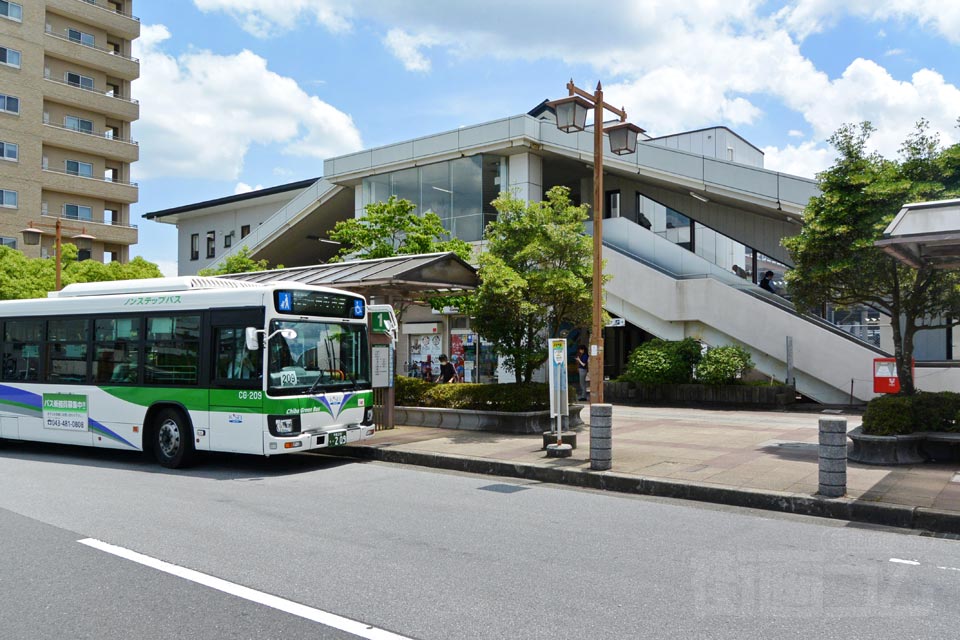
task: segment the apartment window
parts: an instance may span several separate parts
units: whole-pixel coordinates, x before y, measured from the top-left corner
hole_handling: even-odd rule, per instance
[[[4,237],[0,236],[0,246],[8,247],[13,249],[17,249],[17,239],[9,237]]]
[[[199,234],[192,234],[190,242],[190,260],[198,260],[199,256]]]
[[[93,121],[88,120],[73,116],[65,116],[64,123],[65,128],[85,133],[93,133]]]
[[[93,35],[77,30],[68,27],[67,34],[69,40],[83,44],[91,47],[95,46],[95,39]]]
[[[93,165],[89,163],[72,160],[65,160],[66,174],[81,176],[82,177],[92,177],[93,169]]]
[[[4,142],[0,142],[0,157],[6,160],[15,162],[18,161],[18,145],[14,143]]]
[[[243,225],[241,226],[240,235],[241,239],[245,238],[250,232],[250,225]]]
[[[0,47],[0,63],[2,63],[15,68],[20,68],[21,64],[21,51],[16,50],[5,47]]]
[[[208,231],[206,238],[206,255],[207,259],[215,257],[215,231]]]
[[[7,208],[18,208],[18,192],[10,190],[0,190],[0,206]]]
[[[233,232],[231,231],[232,232],[228,233],[223,236],[224,240],[224,248],[231,248],[232,246]]]
[[[72,72],[65,72],[65,81],[69,85],[91,90],[94,89],[94,82],[93,78],[88,77]]]
[[[20,110],[20,103],[19,98],[7,95],[0,94],[0,111],[2,111],[13,114],[19,114]]]
[[[88,206],[84,206],[73,204],[66,204],[64,207],[64,217],[72,219],[88,221],[92,221],[92,208]]]
[[[19,22],[22,22],[22,7],[20,4],[13,2],[9,2],[5,0],[0,0],[0,16]]]

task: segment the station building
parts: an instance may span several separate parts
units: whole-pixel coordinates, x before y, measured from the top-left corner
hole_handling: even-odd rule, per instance
[[[781,285],[791,259],[779,241],[799,232],[804,206],[818,191],[815,181],[764,169],[762,151],[727,127],[712,127],[655,138],[643,135],[634,154],[616,155],[604,149],[604,202],[593,203],[593,132],[565,133],[557,129],[554,111],[544,102],[528,113],[327,159],[320,178],[150,213],[145,218],[178,226],[178,273],[188,275],[219,262],[230,253],[246,246],[253,257],[295,268],[326,263],[338,248],[324,241],[336,222],[361,215],[366,205],[395,196],[413,201],[419,211],[436,212],[452,235],[473,243],[481,250],[484,225],[497,217],[491,203],[502,190],[536,202],[554,185],[568,186],[575,204],[586,203],[603,216],[603,255],[608,276],[604,306],[618,322],[605,330],[604,376],[618,376],[630,350],[651,336],[667,339],[695,338],[709,345],[740,344],[750,352],[758,370],[778,380],[792,379],[800,393],[823,403],[841,403],[872,398],[872,361],[892,350],[889,321],[868,310],[817,318],[798,313],[789,301],[756,286],[768,269]],[[513,375],[500,369],[487,344],[470,326],[470,319],[451,307],[439,312],[416,306],[403,313],[397,366],[401,373],[415,374],[434,364],[440,352],[460,358],[468,381],[512,381]],[[941,334],[919,349],[929,351],[922,386],[925,390],[956,388],[960,370],[953,367],[950,338]],[[568,328],[567,341],[589,343],[576,327]]]

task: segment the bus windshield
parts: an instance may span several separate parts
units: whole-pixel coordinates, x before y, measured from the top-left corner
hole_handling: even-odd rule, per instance
[[[365,389],[371,388],[365,325],[334,322],[273,320],[268,335],[272,334],[269,345],[268,394],[273,395],[291,395]],[[277,331],[291,328],[297,335],[293,338],[285,338]]]

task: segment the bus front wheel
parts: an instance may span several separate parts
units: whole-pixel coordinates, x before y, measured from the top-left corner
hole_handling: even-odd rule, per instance
[[[169,468],[180,468],[188,465],[192,459],[194,452],[192,430],[188,420],[179,410],[168,408],[160,411],[157,415],[153,435],[152,444],[155,456],[160,465]]]

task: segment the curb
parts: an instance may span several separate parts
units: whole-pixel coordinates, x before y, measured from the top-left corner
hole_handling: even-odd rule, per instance
[[[487,475],[501,476],[617,492],[689,500],[788,513],[942,533],[960,534],[960,513],[920,507],[861,501],[850,498],[828,498],[795,493],[726,487],[701,483],[649,478],[606,471],[598,472],[569,468],[543,466],[456,455],[394,450],[373,446],[353,446],[338,447],[320,455],[337,455],[362,460],[372,460]]]

